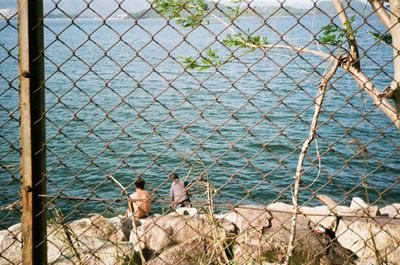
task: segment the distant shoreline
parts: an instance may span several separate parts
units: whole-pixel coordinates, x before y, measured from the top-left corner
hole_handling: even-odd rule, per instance
[[[125,20],[127,21],[132,19],[139,20],[168,20],[163,17],[162,16],[146,17],[148,16],[140,17],[132,17],[134,16],[126,17],[103,17],[105,18],[97,17],[76,17],[71,15],[71,16],[54,17],[52,16],[46,17],[45,15],[44,20],[97,20],[101,20],[99,21],[108,20],[121,20],[121,21]],[[11,18],[8,18],[0,17],[0,21],[14,20],[16,21],[19,19],[16,15]],[[287,15],[275,15],[268,18],[282,18],[293,17],[295,16]],[[242,16],[244,17],[240,17],[240,19],[250,19],[257,18],[257,16]],[[219,21],[218,20],[214,18],[209,18],[211,19],[208,19],[212,24],[216,24],[214,23]],[[313,14],[307,14],[301,17],[306,17],[313,16],[315,15]],[[322,14],[317,14],[314,16],[318,17],[321,16],[325,16]],[[174,21],[178,19],[176,19],[169,19],[170,21]],[[226,18],[221,18],[224,19]]]

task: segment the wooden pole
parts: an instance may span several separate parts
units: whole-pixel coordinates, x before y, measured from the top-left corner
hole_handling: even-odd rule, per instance
[[[45,157],[45,119],[44,90],[43,25],[43,5],[42,0],[18,0],[18,24],[19,62],[20,120],[21,148],[21,175],[20,186],[22,210],[21,222],[22,224],[22,257],[24,265],[43,264],[47,264],[46,217],[46,211],[45,206],[46,198],[38,196],[41,194],[46,194],[46,179],[45,172],[46,168]]]

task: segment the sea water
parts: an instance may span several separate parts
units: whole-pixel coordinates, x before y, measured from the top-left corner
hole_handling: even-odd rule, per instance
[[[180,56],[197,56],[211,44],[223,59],[231,53],[217,39],[231,32],[218,22],[202,26],[195,30],[183,30],[174,22],[159,18],[135,20],[110,19],[105,22],[99,19],[45,19],[46,126],[47,176],[48,194],[57,197],[49,200],[49,206],[61,209],[68,218],[76,218],[94,212],[110,215],[122,214],[127,203],[113,201],[118,198],[124,198],[124,192],[109,178],[110,174],[131,192],[136,177],[145,178],[147,187],[154,195],[153,211],[162,212],[168,208],[164,196],[168,196],[170,182],[167,175],[175,171],[183,177],[190,171],[190,180],[208,179],[213,187],[214,201],[217,205],[238,204],[266,204],[274,201],[291,202],[291,191],[301,146],[308,135],[314,108],[313,101],[321,78],[329,63],[303,52],[297,56],[288,50],[275,48],[248,52],[234,51],[240,59],[214,69],[199,71],[185,71],[179,60]],[[399,132],[369,98],[344,71],[338,70],[330,82],[320,117],[316,139],[311,145],[303,166],[301,202],[312,205],[318,203],[313,199],[316,194],[327,194],[345,205],[354,195],[381,205],[395,202],[399,194]],[[1,161],[0,175],[1,205],[7,205],[19,199],[18,185],[19,175],[18,55],[16,21],[0,21],[1,31],[0,65],[1,69],[0,125]],[[233,29],[237,32],[244,29],[268,37],[269,43],[298,46],[327,51],[326,47],[316,44],[313,34],[329,22],[325,18],[307,16],[297,20],[292,17],[270,17],[264,22],[257,18],[243,18]],[[365,72],[381,90],[390,83],[392,50],[387,45],[377,44],[368,34],[369,27],[358,25],[357,38],[360,46],[361,64]],[[1,211],[1,226],[18,222],[18,212]],[[56,196],[74,196],[111,199],[109,202],[70,201]],[[205,194],[199,193],[193,197],[203,202],[207,199]],[[379,24],[371,18],[370,23],[379,29]]]

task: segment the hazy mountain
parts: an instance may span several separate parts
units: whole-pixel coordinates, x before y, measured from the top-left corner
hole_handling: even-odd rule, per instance
[[[51,11],[53,14],[62,13],[61,10],[66,13],[70,15],[74,15],[80,13],[86,9],[88,5],[84,0],[62,0],[60,1],[44,0],[44,12],[47,13]],[[114,0],[95,0],[90,2],[89,7],[101,15],[107,15],[118,9],[118,3]],[[121,8],[130,13],[137,12],[149,8],[150,4],[145,0],[126,0],[124,1],[118,0],[118,2],[122,2],[121,4]],[[17,0],[0,0],[0,8],[17,8]],[[59,9],[55,9],[56,4],[53,2],[58,2],[57,7]],[[93,13],[93,11],[86,11],[86,13]],[[118,10],[119,13],[125,12],[122,10]]]
[[[361,1],[355,0],[351,0],[353,1],[350,1],[348,6],[346,10],[348,14],[352,14],[356,13],[361,14],[365,13],[367,14],[371,13],[372,9],[369,4],[366,3]],[[322,1],[317,3],[317,10],[318,12],[322,12],[328,14],[336,14],[336,12],[335,8],[332,3],[332,1]],[[348,3],[343,3],[344,7],[346,7]]]
[[[253,7],[261,7],[281,6],[279,5],[283,4],[283,6],[288,7],[288,6],[300,9],[304,8],[308,8],[312,7],[314,1],[310,0],[284,0],[286,1],[278,0],[244,0],[243,3],[247,5],[248,4]],[[213,0],[214,2],[218,2],[221,4],[228,4],[233,1],[231,0]]]
[[[317,6],[321,5],[324,9],[325,7],[334,9],[328,10],[330,11],[335,9],[332,7],[331,0],[273,0],[243,0],[243,2],[248,4],[253,7],[261,8],[262,9],[266,7],[277,7],[283,5],[286,9],[286,7],[290,7],[296,9],[305,9],[309,10],[314,6],[316,1]],[[358,9],[364,8],[365,4],[366,4],[367,0],[353,0],[349,1],[343,0],[341,1],[346,5],[348,4],[345,2],[350,2],[350,5]],[[212,1],[217,2],[220,4],[228,4],[233,0],[214,0]]]
[[[59,2],[58,6],[58,10],[53,11],[52,14],[56,14],[61,12],[60,10],[70,15],[82,14],[79,16],[107,16],[111,14],[131,13],[138,12],[145,9],[148,9],[150,5],[146,0],[127,0],[120,3],[120,8],[118,3],[114,0],[94,0],[88,4],[81,0],[64,0]],[[44,0],[44,9],[46,13],[54,9],[55,5],[51,0]]]
[[[270,15],[279,16],[292,15],[297,16],[301,16],[307,13],[311,14],[315,11],[320,14],[336,15],[336,10],[331,1],[327,0],[328,1],[321,1],[317,2],[315,7],[311,6],[307,8],[299,8],[292,6],[285,6],[285,8],[281,8],[280,6],[254,6],[255,11],[260,15],[265,16],[272,16]],[[368,14],[372,12],[370,5],[357,0],[352,0],[346,10],[348,15],[357,14]],[[344,7],[348,6],[344,2]]]
[[[108,16],[112,14],[114,17],[118,15],[123,15],[127,13],[134,14],[134,17],[154,17],[159,15],[153,10],[148,10],[150,6],[149,2],[145,0],[127,0],[123,1],[119,0],[93,0],[88,4],[83,0],[44,0],[44,11],[47,17],[51,17],[64,16],[63,12],[71,16],[79,15],[81,17],[89,17]],[[266,16],[274,15],[279,16],[292,14],[290,15],[300,16],[310,11],[313,1],[309,0],[290,0],[285,1],[285,9],[279,9],[279,2],[276,0],[248,0],[259,15]],[[371,12],[370,6],[364,2],[357,0],[351,0],[348,11],[349,15],[356,13],[363,13],[367,14]],[[332,15],[336,12],[330,0],[325,1],[317,1],[316,8],[317,13],[324,13]],[[0,8],[16,8],[17,4],[17,0],[0,0]],[[224,11],[224,4],[228,4],[230,0],[212,0],[218,3],[218,7]],[[212,9],[215,4],[210,1],[208,6]],[[54,2],[58,2],[57,7]],[[119,7],[117,2],[121,2]]]

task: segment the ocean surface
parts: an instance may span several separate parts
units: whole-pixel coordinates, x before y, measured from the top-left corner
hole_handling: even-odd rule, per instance
[[[216,69],[200,71],[185,71],[179,61],[180,56],[195,56],[210,45],[219,50],[222,59],[231,52],[217,41],[230,31],[216,21],[195,30],[182,30],[173,21],[168,23],[163,18],[133,20],[115,19],[102,20],[78,19],[73,21],[65,19],[45,19],[46,133],[48,194],[52,196],[73,196],[110,199],[106,202],[74,201],[58,198],[49,199],[49,208],[59,208],[66,217],[72,219],[95,212],[109,216],[123,213],[127,203],[114,201],[125,196],[109,176],[113,176],[132,193],[134,180],[139,176],[145,179],[148,189],[154,193],[153,212],[167,211],[169,206],[165,202],[170,186],[168,175],[174,171],[195,181],[200,175],[211,182],[217,210],[228,204],[266,204],[274,201],[291,202],[291,189],[301,146],[308,134],[314,109],[313,100],[322,75],[328,64],[319,58],[304,53],[297,56],[288,50],[278,49],[250,52],[241,56],[242,51],[233,51],[241,58]],[[329,85],[319,122],[316,141],[312,143],[304,164],[300,197],[302,204],[313,205],[318,203],[313,196],[317,194],[327,194],[342,204],[348,204],[352,197],[357,196],[379,205],[384,205],[398,201],[400,193],[399,176],[400,144],[398,131],[368,97],[345,72],[338,70]],[[0,20],[0,205],[4,206],[18,200],[19,169],[18,56],[17,22]],[[313,35],[329,21],[323,17],[306,16],[297,20],[291,17],[271,17],[263,21],[258,18],[244,18],[234,26],[234,31],[247,30],[268,36],[270,43],[305,46],[326,51],[326,47],[316,44]],[[371,26],[360,25],[361,19],[355,20],[363,70],[381,90],[390,83],[392,51],[387,45],[376,43],[368,33],[371,28],[383,29],[373,16],[367,19]],[[0,210],[0,227],[18,222],[19,212]],[[200,192],[193,194],[193,200],[204,202],[207,197]],[[197,184],[200,191],[203,181]]]

